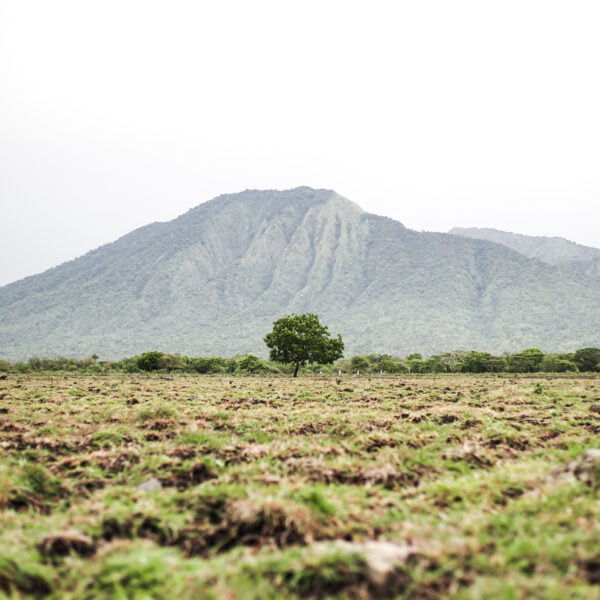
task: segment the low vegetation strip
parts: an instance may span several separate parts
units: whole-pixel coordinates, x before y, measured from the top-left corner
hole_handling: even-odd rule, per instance
[[[299,378],[113,374],[108,375],[11,373],[0,381],[0,597],[65,599],[130,598],[379,598],[434,599],[593,598],[600,594],[600,502],[600,378],[594,376],[540,377],[449,375],[428,376]]]
[[[322,353],[274,354],[277,359],[290,362],[266,361],[253,354],[237,355],[229,358],[217,357],[195,357],[152,351],[117,361],[99,361],[97,355],[82,359],[62,357],[54,358],[31,357],[27,362],[12,363],[0,359],[0,371],[11,373],[75,372],[93,374],[160,372],[177,374],[242,375],[279,376],[285,374],[297,375],[301,366],[305,375],[370,375],[478,373],[510,373],[514,374],[541,373],[600,373],[600,348],[583,348],[570,353],[543,353],[539,348],[529,348],[516,353],[497,356],[484,352],[458,350],[424,358],[419,354],[410,354],[403,358],[386,354],[357,355],[333,363],[339,355],[330,353],[341,352],[339,346]],[[324,343],[341,344],[341,339],[332,339]],[[313,361],[328,359],[328,353],[330,362],[325,364]]]

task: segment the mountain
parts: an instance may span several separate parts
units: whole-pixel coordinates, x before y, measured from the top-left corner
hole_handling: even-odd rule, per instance
[[[346,345],[346,355],[369,352],[430,354],[460,348],[503,352],[536,346],[548,351],[565,351],[587,346],[600,346],[600,280],[543,264],[497,244],[454,235],[416,232],[389,218],[373,215],[332,191],[303,187],[285,191],[249,191],[221,196],[198,206],[170,222],[150,224],[68,263],[0,288],[0,358],[15,360],[29,357],[62,355],[84,357],[96,353],[103,359],[115,359],[154,349],[197,356],[251,352],[267,355],[262,339],[277,318],[288,313],[317,312],[333,334],[341,333]]]
[[[519,252],[530,258],[534,258],[551,265],[558,266],[589,275],[600,277],[600,249],[581,245],[560,237],[552,237],[530,236],[501,231],[487,228],[463,228],[455,227],[447,233],[498,243]]]

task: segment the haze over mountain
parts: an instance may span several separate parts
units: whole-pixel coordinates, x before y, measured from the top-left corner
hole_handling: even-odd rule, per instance
[[[153,349],[199,356],[252,352],[267,355],[262,339],[275,319],[287,313],[317,312],[333,334],[342,333],[348,355],[367,352],[430,354],[459,348],[503,352],[536,346],[548,351],[567,351],[600,344],[600,279],[566,271],[538,262],[497,244],[454,235],[415,232],[394,220],[363,212],[360,207],[332,191],[303,187],[285,191],[247,191],[217,197],[168,222],[150,224],[68,263],[0,288],[0,358],[16,360],[33,356],[86,356],[96,353],[103,359],[115,359]]]
[[[560,237],[531,236],[507,232],[489,228],[468,228],[454,227],[448,233],[497,243],[513,249],[531,258],[535,258],[548,264],[563,267],[578,272],[600,277],[600,249],[581,245]]]

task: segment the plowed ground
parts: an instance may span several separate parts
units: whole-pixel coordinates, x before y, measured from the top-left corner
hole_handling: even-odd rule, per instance
[[[0,383],[0,597],[16,598],[359,598],[464,599],[600,598],[600,472],[577,478],[568,466],[587,449],[600,447],[600,379],[590,377],[544,378],[448,376],[430,377],[287,379],[172,376],[135,376],[11,375]]]

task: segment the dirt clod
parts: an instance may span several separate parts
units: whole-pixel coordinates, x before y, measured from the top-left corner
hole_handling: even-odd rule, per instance
[[[96,547],[92,540],[78,531],[66,531],[46,536],[38,545],[38,549],[42,555],[53,560],[60,557],[64,557],[72,553],[74,553],[82,557],[88,558],[94,555],[96,551]]]
[[[580,562],[580,567],[587,582],[593,585],[600,585],[600,557],[597,556]]]

